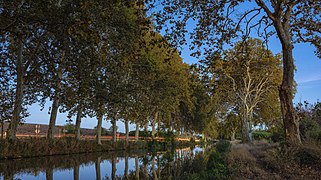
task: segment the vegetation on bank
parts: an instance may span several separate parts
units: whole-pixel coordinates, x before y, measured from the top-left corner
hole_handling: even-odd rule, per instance
[[[32,138],[18,139],[14,141],[0,140],[0,159],[23,158],[36,157],[56,155],[64,155],[82,153],[102,152],[113,151],[123,151],[140,150],[161,151],[178,148],[195,146],[195,142],[181,141],[167,141],[163,142],[153,141],[129,141],[127,144],[126,141],[119,141],[115,142],[109,141],[102,141],[102,144],[98,144],[93,140],[76,140],[70,137],[66,137],[62,138],[57,138],[49,140],[45,138]]]
[[[318,145],[306,143],[300,146],[288,146],[287,144],[269,143],[265,141],[257,141],[251,144],[232,144],[227,141],[220,141],[215,147],[204,153],[200,153],[194,158],[189,159],[183,162],[180,177],[179,179],[201,180],[222,179],[295,179],[299,178],[318,179],[321,174],[321,151]]]

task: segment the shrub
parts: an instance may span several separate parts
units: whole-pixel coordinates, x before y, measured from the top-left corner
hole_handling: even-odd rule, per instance
[[[266,140],[270,140],[272,135],[270,132],[264,131],[254,131],[252,134],[252,138],[255,140],[259,140],[259,141],[264,139]]]
[[[216,146],[216,151],[220,153],[224,154],[229,152],[231,148],[231,144],[230,142],[226,140],[221,140],[223,141],[219,141]]]
[[[300,127],[299,125],[301,137],[305,140],[310,140],[321,141],[321,128],[319,124],[313,119],[309,118],[306,118],[300,121]]]

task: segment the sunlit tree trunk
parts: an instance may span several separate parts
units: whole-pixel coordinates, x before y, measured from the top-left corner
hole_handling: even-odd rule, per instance
[[[20,121],[20,116],[22,108],[23,98],[23,86],[24,80],[23,53],[23,43],[21,40],[18,44],[18,54],[16,62],[17,79],[16,86],[15,99],[13,113],[12,117],[8,130],[7,135],[8,133],[7,138],[10,140],[15,140],[16,138],[16,133],[18,124]]]
[[[154,118],[152,121],[152,139],[156,138],[155,137],[156,132],[155,127],[158,117],[158,111],[156,111]]]
[[[97,115],[97,119],[98,121],[96,131],[96,140],[98,144],[101,144],[101,134],[102,122],[103,116],[99,115]]]
[[[235,130],[232,130],[231,135],[231,141],[234,141],[235,140],[235,136],[236,132]]]
[[[56,119],[58,111],[60,100],[61,81],[62,77],[62,69],[60,64],[57,71],[57,79],[55,85],[56,86],[55,91],[54,97],[51,110],[49,125],[48,129],[47,138],[48,138],[52,139],[54,136],[54,132],[56,123]]]
[[[136,141],[140,140],[139,139],[139,127],[140,125],[137,121],[136,125],[135,138]]]

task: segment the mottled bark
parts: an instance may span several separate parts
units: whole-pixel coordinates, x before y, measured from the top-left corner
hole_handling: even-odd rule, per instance
[[[57,71],[57,77],[56,84],[55,93],[52,105],[51,111],[49,124],[48,129],[47,138],[51,138],[50,139],[54,138],[54,132],[56,124],[56,119],[58,111],[60,100],[61,81],[62,77],[62,69],[60,64]]]
[[[235,140],[235,137],[236,131],[234,130],[232,130],[231,135],[231,139],[230,137],[231,141],[233,141]]]
[[[158,111],[157,111],[154,116],[154,118],[152,122],[152,139],[156,138],[155,137],[156,131],[155,127],[158,117]]]
[[[140,140],[139,139],[139,127],[140,125],[137,121],[136,125],[135,138],[136,141]]]
[[[299,124],[298,119],[296,119],[292,101],[294,92],[293,90],[294,82],[294,68],[295,70],[293,55],[292,51],[293,49],[292,40],[291,42],[290,26],[287,19],[283,20],[277,19],[274,23],[277,33],[282,45],[283,61],[283,76],[282,83],[279,89],[279,95],[281,104],[281,108],[283,120],[285,135],[287,143],[298,145],[296,144],[301,144],[301,140],[299,130]]]
[[[290,18],[291,20],[292,10],[294,3],[288,3],[284,12],[282,12],[283,8],[274,8],[275,12],[273,14],[269,9],[262,0],[256,0],[256,3],[261,7],[262,7],[268,16],[273,22],[273,26],[275,27],[277,34],[282,46],[283,64],[283,77],[281,86],[279,88],[279,96],[280,98],[282,115],[284,127],[286,141],[291,144],[296,145],[301,144],[301,140],[299,130],[299,126],[298,119],[296,119],[292,101],[294,92],[293,90],[294,82],[294,71],[295,69],[293,55],[293,43],[291,33]]]
[[[79,105],[76,119],[75,134],[75,138],[78,140],[80,140],[80,129],[82,114],[83,110],[82,105]]]
[[[16,62],[17,80],[15,96],[15,99],[13,113],[9,128],[8,127],[7,138],[10,140],[15,140],[16,138],[16,133],[18,124],[20,121],[20,116],[22,108],[23,98],[23,86],[24,80],[23,53],[23,43],[21,40],[18,45],[18,54]]]
[[[247,143],[251,142],[251,139],[249,134],[250,132],[249,127],[249,123],[247,118],[245,117],[242,118],[242,124],[241,122],[242,126],[242,132],[241,130],[242,134],[242,141],[243,143]]]
[[[97,115],[97,119],[98,123],[97,121],[97,127],[96,132],[97,130],[96,135],[96,140],[98,144],[101,144],[101,134],[102,122],[103,116],[99,115],[98,117]]]
[[[116,118],[115,118],[113,119],[112,120],[112,130],[113,132],[112,141],[115,142],[117,141],[117,131]]]

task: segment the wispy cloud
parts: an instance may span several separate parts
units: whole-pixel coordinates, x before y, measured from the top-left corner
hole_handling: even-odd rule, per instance
[[[316,82],[321,81],[321,73],[320,75],[312,76],[305,78],[298,79],[297,82],[299,85],[303,84]]]

